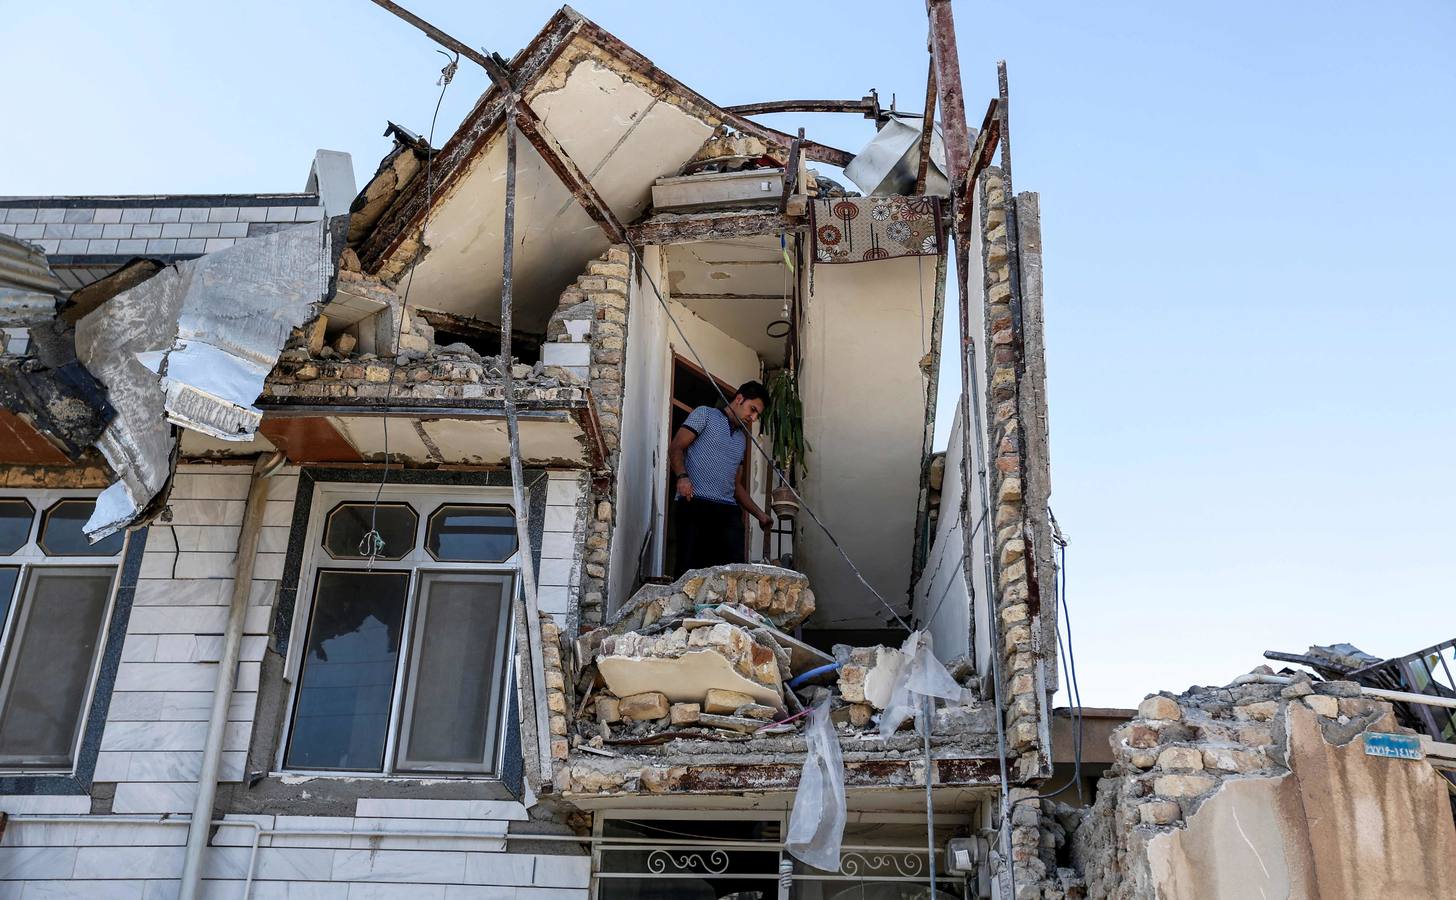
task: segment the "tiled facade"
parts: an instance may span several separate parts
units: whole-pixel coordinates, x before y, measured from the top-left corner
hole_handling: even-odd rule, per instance
[[[92,261],[88,258],[147,256],[167,259],[200,255],[232,246],[237,240],[266,233],[297,223],[316,221],[325,214],[315,194],[275,195],[59,198],[0,198],[0,232],[40,245],[56,265],[78,265]]]

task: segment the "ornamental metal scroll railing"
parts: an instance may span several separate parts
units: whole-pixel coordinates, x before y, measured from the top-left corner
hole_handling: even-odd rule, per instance
[[[721,842],[698,844],[674,841],[671,847],[648,848],[638,844],[613,844],[609,841],[597,846],[603,863],[594,874],[597,879],[676,879],[696,877],[715,880],[766,880],[780,878],[781,865],[793,862],[784,853],[781,843]],[[857,882],[928,884],[930,877],[925,851],[893,846],[854,846],[842,848],[839,872],[826,872],[806,868],[788,875],[789,880],[803,882]],[[645,852],[646,856],[635,867],[625,871],[607,863],[608,854],[636,854],[640,857]],[[944,871],[942,853],[936,851],[936,863],[941,881],[941,893],[958,881]]]

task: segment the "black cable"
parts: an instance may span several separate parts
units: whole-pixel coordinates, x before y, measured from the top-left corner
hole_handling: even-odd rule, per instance
[[[393,386],[398,367],[399,344],[408,310],[407,303],[415,269],[425,249],[425,237],[433,200],[432,162],[434,154],[434,134],[444,95],[458,68],[458,53],[453,56],[437,49],[449,61],[443,69],[437,83],[440,87],[426,142],[426,159],[425,184],[427,199],[424,210],[418,247],[412,260],[403,295],[396,331],[395,354],[389,359],[390,373],[386,386],[386,391]],[[361,555],[367,556],[369,568],[384,548],[384,541],[377,529],[377,512],[383,490],[387,484],[390,464],[388,404],[386,404],[382,420],[384,460],[381,479],[371,506],[370,529],[360,540],[358,547]]]

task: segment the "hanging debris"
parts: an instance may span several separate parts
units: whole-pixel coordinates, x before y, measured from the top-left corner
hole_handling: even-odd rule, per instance
[[[171,474],[177,443],[171,425],[178,425],[226,440],[250,440],[262,417],[253,405],[292,330],[317,316],[333,271],[328,223],[322,220],[246,240],[211,254],[167,267],[150,279],[111,298],[77,323],[76,347],[79,360],[105,384],[118,414],[95,444],[118,475],[118,481],[101,494],[84,532],[94,541],[136,523],[163,492]]]

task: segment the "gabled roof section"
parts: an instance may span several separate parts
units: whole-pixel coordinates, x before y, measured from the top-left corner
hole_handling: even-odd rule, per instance
[[[722,124],[759,137],[786,155],[793,138],[743,118],[713,103],[655,66],[650,60],[569,7],[563,7],[510,63],[511,72],[524,97],[623,222],[633,221],[646,208],[653,180],[673,173]],[[442,249],[452,241],[445,211],[478,168],[498,181],[504,164],[497,139],[507,112],[507,97],[492,85],[435,157],[428,242],[431,258],[471,250],[477,275],[490,272],[490,257],[473,253],[484,245]],[[350,235],[366,271],[393,279],[413,260],[427,200],[423,173],[413,178],[369,233]],[[561,208],[554,195],[559,192],[570,207],[576,202],[528,146],[520,162],[521,197],[551,192],[551,209],[544,204],[518,213],[518,220],[579,239],[567,256],[588,259],[606,246],[604,237],[588,234],[595,226],[579,209]],[[477,206],[471,214],[475,222],[499,217],[499,200],[479,206],[485,197],[484,182],[466,193]],[[803,145],[806,156],[839,165],[848,163],[850,154],[807,141]],[[440,307],[467,302],[441,285]],[[491,153],[502,160],[482,162]],[[618,109],[607,109],[618,98]]]

